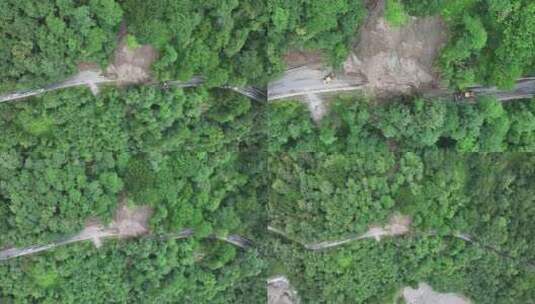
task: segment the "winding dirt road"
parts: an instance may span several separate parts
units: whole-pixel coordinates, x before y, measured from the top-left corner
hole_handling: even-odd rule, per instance
[[[98,86],[108,84],[117,85],[121,82],[118,80],[109,78],[100,71],[83,71],[72,77],[64,81],[52,84],[45,87],[29,90],[16,91],[16,92],[0,95],[0,103],[13,101],[39,95],[51,91],[80,86],[88,86],[94,94],[98,93]],[[262,89],[250,86],[246,87],[222,86],[223,89],[229,89],[254,100],[262,102],[266,100],[266,94]],[[200,86],[204,83],[204,79],[201,77],[195,77],[188,81],[170,81],[166,84],[171,87],[183,88]],[[149,85],[160,85],[160,83],[154,82],[150,82]]]
[[[53,249],[57,247],[83,241],[92,241],[96,244],[100,244],[102,239],[111,238],[119,238],[124,237],[115,229],[101,229],[94,231],[90,234],[86,233],[81,233],[72,237],[55,241],[49,244],[41,245],[34,245],[22,248],[11,248],[0,251],[0,261],[7,260],[18,257],[30,255]],[[250,248],[253,245],[251,241],[239,235],[230,235],[226,237],[210,236],[209,238],[220,240],[241,248],[246,249]],[[164,236],[147,236],[162,239],[183,239],[191,237],[195,235],[193,229],[188,228],[173,234],[168,234]]]

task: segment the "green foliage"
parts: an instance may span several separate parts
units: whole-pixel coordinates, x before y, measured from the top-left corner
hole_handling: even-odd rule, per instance
[[[482,99],[474,104],[416,99],[371,105],[362,100],[339,99],[331,103],[331,113],[317,125],[312,124],[304,106],[279,103],[269,105],[269,122],[275,132],[269,135],[269,184],[271,188],[268,204],[269,225],[285,233],[288,242],[275,238],[268,239],[264,247],[270,263],[277,266],[278,274],[286,274],[304,303],[388,303],[405,286],[426,282],[439,292],[455,292],[463,294],[475,303],[529,303],[535,296],[532,286],[535,279],[533,268],[535,242],[531,235],[533,223],[530,219],[535,213],[533,206],[535,171],[533,153],[533,100],[500,103],[492,99]],[[308,244],[359,236],[371,227],[386,225],[390,216],[399,212],[411,217],[410,234],[375,241],[370,239],[319,251],[304,249],[298,242]],[[458,234],[469,236],[474,242],[458,239]]]
[[[502,88],[512,88],[515,80],[523,75],[528,74],[533,70],[535,59],[535,22],[533,16],[535,12],[535,2],[527,0],[457,0],[453,1],[439,0],[403,0],[409,13],[418,16],[440,14],[446,21],[451,32],[451,39],[443,51],[439,61],[444,77],[453,86],[462,88],[475,83],[496,85]]]
[[[235,252],[231,255],[220,252],[219,245],[212,247],[189,240],[173,241],[147,240],[109,243],[99,249],[92,248],[90,244],[74,245],[49,252],[41,256],[30,257],[25,260],[14,260],[0,265],[0,297],[5,303],[22,302],[54,303],[59,299],[65,303],[174,303],[186,301],[193,303],[261,303],[265,298],[265,288],[260,288],[257,283],[262,280],[254,280],[266,266],[260,259],[257,251]],[[207,267],[216,263],[218,267]],[[256,293],[251,292],[258,287]],[[231,251],[236,249],[226,248]]]
[[[0,3],[0,63],[1,91],[17,88],[26,88],[43,85],[55,81],[62,80],[75,72],[79,63],[84,62],[96,62],[104,65],[115,46],[115,35],[122,17],[122,8],[113,0],[69,1],[23,1],[7,0]]]
[[[329,62],[335,66],[339,66],[346,58],[349,53],[351,43],[366,13],[363,3],[359,0],[338,0],[322,1],[318,0],[308,1],[291,1],[267,0],[270,18],[268,36],[268,53],[271,63],[276,66],[282,65],[280,57],[288,50],[303,49],[324,51]]]
[[[0,140],[0,202],[0,219],[5,223],[1,229],[0,243],[5,246],[38,243],[80,231],[88,217],[94,216],[109,220],[123,191],[132,203],[151,205],[156,212],[151,220],[153,232],[164,233],[193,227],[201,238],[214,232],[223,235],[239,230],[248,231],[251,226],[257,225],[256,218],[241,220],[244,214],[258,208],[256,182],[250,176],[259,172],[255,165],[262,163],[246,155],[256,150],[262,135],[254,124],[260,105],[251,103],[247,98],[220,91],[195,90],[191,91],[173,90],[165,92],[152,88],[131,89],[125,91],[107,90],[95,97],[83,90],[66,91],[56,94],[48,94],[25,103],[2,104],[0,124],[5,134]]]
[[[128,48],[133,50],[140,47],[140,45],[137,41],[136,37],[134,35],[129,34],[126,38],[126,43],[128,47]]]
[[[390,25],[396,27],[402,26],[408,22],[409,17],[404,8],[403,4],[398,0],[387,0],[385,6],[385,18]]]
[[[178,79],[186,80],[197,74],[207,78],[208,85],[215,86],[230,83],[237,85],[247,83],[261,83],[267,81],[271,69],[266,60],[266,26],[267,19],[266,8],[264,2],[230,0],[207,3],[196,1],[157,1],[127,0],[122,4],[128,24],[129,31],[142,43],[150,43],[162,52],[161,58],[153,68],[161,80]]]

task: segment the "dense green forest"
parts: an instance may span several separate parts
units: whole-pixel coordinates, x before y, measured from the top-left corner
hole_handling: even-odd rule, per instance
[[[366,12],[362,0],[337,1],[285,1],[271,0],[265,1],[231,0],[207,2],[191,1],[154,1],[126,0],[123,5],[130,32],[142,43],[149,43],[161,50],[161,57],[154,68],[160,79],[164,80],[177,78],[185,80],[195,75],[202,75],[206,77],[209,85],[219,85],[227,83],[240,84],[249,83],[262,85],[286,68],[282,56],[289,50],[299,49],[324,51],[331,64],[338,65],[347,57],[351,43]]]
[[[156,232],[169,232],[193,227],[201,237],[215,232],[224,235],[231,230],[237,232],[246,230],[248,225],[242,221],[245,214],[250,215],[249,224],[258,225],[254,210],[259,209],[254,176],[261,168],[262,161],[257,160],[258,139],[262,136],[253,122],[259,114],[259,105],[244,97],[221,91],[211,92],[202,89],[189,91],[175,90],[166,91],[148,87],[127,89],[124,93],[112,88],[95,98],[85,89],[70,90],[55,94],[50,93],[26,102],[1,105],[0,124],[3,131],[0,143],[2,161],[0,165],[0,217],[3,223],[0,241],[1,246],[26,244],[48,240],[79,231],[87,218],[93,215],[109,221],[121,193],[125,193],[132,204],[148,204],[156,210],[151,223]]]
[[[324,1],[320,0],[300,1],[267,0],[271,19],[269,26],[268,38],[268,52],[272,65],[283,67],[281,57],[287,50],[318,50],[323,52],[332,66],[338,66],[346,59],[358,29],[367,13],[362,0],[334,0]]]
[[[313,152],[339,152],[344,153],[388,151],[392,150],[409,151],[424,147],[446,148],[461,152],[493,152],[514,151],[535,152],[535,100],[520,100],[512,102],[500,102],[488,97],[479,99],[477,103],[457,102],[442,99],[438,100],[429,100],[418,98],[399,98],[374,106],[375,102],[360,98],[342,96],[330,104],[330,113],[321,120],[319,128],[310,118],[306,107],[298,102],[279,102],[267,108],[268,140],[268,151],[273,152],[278,151],[291,152],[296,151]]]
[[[0,77],[2,81],[0,85],[0,92],[16,88],[30,88],[47,84],[53,81],[61,80],[77,72],[77,64],[84,62],[92,62],[105,66],[111,53],[114,49],[116,44],[116,34],[123,15],[121,7],[113,0],[101,0],[79,1],[72,0],[62,1],[45,0],[41,1],[29,1],[5,0],[0,2]]]
[[[527,0],[402,0],[409,13],[416,16],[435,15],[441,15],[448,25],[450,33],[450,39],[447,45],[443,50],[438,63],[441,69],[442,75],[453,86],[463,87],[476,83],[497,85],[502,88],[511,88],[515,79],[525,75],[532,75],[535,70],[535,8],[535,2]]]
[[[533,225],[531,219],[535,214],[534,192],[535,186],[535,154],[525,152],[533,152],[534,119],[533,99],[506,104],[484,99],[475,104],[414,100],[376,104],[342,97],[331,104],[331,113],[317,125],[308,117],[306,107],[296,102],[281,102],[268,107],[270,192],[268,204],[269,225],[282,231],[286,236],[274,234],[265,244],[271,275],[286,274],[305,303],[388,303],[402,287],[428,281],[438,291],[462,293],[477,303],[530,303],[535,297],[535,244],[532,237]],[[321,241],[338,240],[365,233],[371,225],[385,225],[396,212],[411,217],[410,231],[407,235],[384,239],[380,242],[370,239],[335,248],[316,251],[306,250],[300,243],[313,244]],[[471,237],[473,243],[454,237],[459,234]],[[505,127],[495,121],[506,120]],[[524,118],[523,123],[518,123],[519,116]]]
[[[401,288],[427,281],[437,291],[461,293],[476,303],[535,304],[535,99],[500,102],[489,96],[461,101],[405,96],[378,100],[352,95],[329,96],[328,114],[316,123],[304,104],[296,100],[264,103],[215,87],[250,85],[262,87],[286,70],[285,55],[306,50],[322,56],[326,64],[338,69],[349,54],[372,1],[356,0],[156,0],[61,0],[29,1],[0,0],[0,92],[44,86],[66,78],[88,64],[108,65],[117,44],[120,24],[126,25],[128,45],[151,44],[159,54],[152,68],[154,80],[188,80],[197,75],[206,79],[203,87],[183,89],[152,85],[101,87],[96,97],[86,88],[67,89],[0,105],[0,250],[48,243],[78,234],[92,220],[108,225],[124,201],[129,207],[147,206],[150,210],[149,233],[133,238],[105,239],[100,247],[87,242],[66,245],[32,255],[0,261],[0,303],[266,303],[266,276],[287,275],[304,303],[391,303]],[[385,17],[392,27],[404,26],[412,16],[441,16],[448,26],[449,40],[436,63],[449,86],[462,89],[474,83],[510,88],[518,77],[535,73],[535,2],[528,0],[386,0]],[[387,225],[395,214],[410,217],[409,232],[377,241],[370,238],[326,250],[311,251],[302,245],[363,235],[369,228]],[[250,247],[242,248],[220,239],[234,235],[248,239]],[[178,232],[191,229],[194,235],[176,240]],[[281,233],[268,232],[268,225]]]
[[[90,243],[59,248],[41,255],[3,262],[0,266],[0,303],[7,303],[213,303],[264,303],[265,295],[264,281],[256,279],[266,266],[255,250],[241,252],[231,245],[191,240],[161,240],[147,239],[110,242],[100,249],[95,249]]]
[[[473,303],[532,303],[534,298],[535,273],[533,267],[517,259],[506,258],[484,248],[453,238],[408,236],[380,241],[366,240],[340,248],[318,252],[307,251],[296,245],[277,239],[270,240],[266,246],[272,257],[270,270],[275,274],[285,273],[296,288],[303,303],[394,303],[393,299],[400,289],[408,285],[415,286],[424,281],[432,285],[435,290],[442,292],[459,292],[470,298]]]
[[[420,99],[374,105],[362,100],[355,102],[347,98],[341,98],[332,104],[331,113],[316,126],[308,116],[304,106],[296,102],[283,102],[271,105],[268,109],[269,140],[268,144],[269,156],[268,162],[271,187],[269,202],[270,222],[294,238],[308,242],[337,238],[365,232],[370,223],[383,223],[396,211],[408,212],[421,229],[450,233],[461,231],[465,233],[469,223],[475,221],[472,208],[478,208],[476,202],[491,189],[500,187],[500,179],[493,185],[485,185],[486,192],[474,192],[471,184],[481,172],[494,172],[485,168],[494,162],[478,164],[479,159],[465,158],[466,152],[513,152],[534,152],[535,127],[535,99],[506,104],[484,99],[475,104],[425,101]],[[517,160],[512,156],[496,162],[508,165]],[[517,164],[507,170],[520,170]],[[526,165],[532,160],[523,160]],[[507,176],[501,173],[496,176]]]
[[[214,1],[169,0],[149,1],[133,0],[43,1],[3,1],[0,7],[2,19],[0,25],[1,41],[3,46],[0,50],[3,81],[0,90],[40,86],[64,79],[77,71],[77,65],[81,63],[97,63],[105,67],[115,47],[120,22],[125,21],[132,41],[143,44],[152,44],[159,52],[159,57],[153,68],[156,78],[163,81],[173,79],[188,80],[195,75],[204,77],[208,86],[255,84],[263,85],[286,68],[282,56],[289,50],[322,50],[331,64],[338,65],[347,57],[351,43],[366,12],[362,0],[334,1],[270,1],[236,0]]]

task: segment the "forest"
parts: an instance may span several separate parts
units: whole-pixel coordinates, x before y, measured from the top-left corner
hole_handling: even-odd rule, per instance
[[[528,139],[533,133],[534,121],[524,123],[525,130],[521,132],[508,122],[521,108],[524,115],[533,115],[534,100],[504,104],[486,100],[473,104],[426,102],[418,99],[401,102],[374,105],[366,102],[353,102],[347,97],[335,101],[330,114],[317,125],[301,113],[308,110],[298,103],[282,102],[269,106],[269,156],[270,193],[268,203],[269,225],[281,231],[269,237],[264,248],[271,266],[270,275],[286,273],[305,303],[390,303],[402,287],[425,281],[442,292],[459,292],[477,303],[530,303],[534,298],[535,264],[532,217],[535,213],[534,192],[534,154]],[[408,216],[411,220],[409,233],[400,236],[386,237],[378,242],[371,237],[334,248],[312,251],[302,245],[345,239],[365,234],[373,226],[384,226],[395,213]],[[501,119],[507,120],[506,129],[489,122]],[[458,236],[470,237],[469,241]]]
[[[191,240],[169,240],[147,239],[120,241],[107,244],[102,248],[96,249],[89,243],[60,248],[42,255],[5,262],[0,268],[0,302],[5,303],[127,303],[232,303],[264,303],[258,299],[265,299],[265,289],[262,280],[255,280],[265,267],[265,263],[261,260],[257,251],[240,252],[231,245],[225,244],[213,244]]]
[[[475,83],[496,85],[502,88],[511,88],[517,78],[527,75],[532,75],[535,71],[535,22],[533,17],[535,13],[535,2],[528,0],[462,0],[458,1],[436,0],[402,0],[407,12],[412,15],[419,16],[440,15],[450,28],[451,34],[447,46],[443,49],[438,62],[443,77],[453,86],[462,88]]]
[[[259,236],[266,220],[259,202],[265,195],[259,176],[265,163],[257,152],[262,134],[253,122],[261,113],[259,104],[229,92],[203,89],[171,89],[166,91],[156,87],[133,87],[125,89],[108,88],[96,98],[86,89],[75,89],[47,94],[22,103],[3,104],[0,111],[3,134],[0,145],[1,149],[0,191],[2,227],[1,248],[45,243],[80,232],[89,218],[98,218],[104,223],[109,222],[124,195],[130,205],[149,205],[154,211],[150,221],[151,234],[138,240],[107,241],[102,250],[93,248],[87,243],[59,248],[44,254],[8,261],[1,265],[0,299],[2,303],[26,301],[76,303],[104,302],[161,303],[181,299],[199,303],[255,303],[265,292],[261,281],[249,279],[257,275],[266,267],[256,249],[244,250],[211,238],[237,234],[253,239]],[[167,236],[185,229],[193,229],[195,237],[184,240],[173,240]],[[80,286],[92,286],[81,293]]]
[[[116,59],[118,43],[125,37],[129,48],[150,44],[157,53],[148,82],[62,89],[0,105],[0,251],[66,240],[94,224],[112,228],[121,207],[149,209],[147,231],[140,235],[86,240],[5,261],[0,253],[0,303],[266,303],[266,278],[285,276],[297,290],[302,303],[394,303],[402,288],[427,281],[436,291],[459,293],[476,303],[527,304],[535,302],[535,98],[500,101],[492,96],[452,98],[475,84],[509,90],[518,78],[535,75],[535,2],[528,0],[385,0],[384,26],[400,28],[417,18],[440,16],[447,29],[447,42],[435,61],[440,88],[449,97],[432,98],[420,91],[381,95],[337,92],[322,97],[328,108],[322,120],[314,120],[303,98],[261,102],[233,92],[238,87],[253,86],[261,90],[291,67],[290,55],[302,52],[320,57],[330,80],[340,73],[344,62],[353,51],[371,7],[381,1],[347,0],[207,0],[59,0],[27,1],[5,0],[0,2],[0,92],[26,91],[60,82],[89,66],[104,70]],[[368,232],[386,228],[395,218],[407,219],[405,232],[377,237]],[[169,80],[188,81],[197,76],[203,79],[202,86],[187,88],[173,87]],[[355,240],[329,249],[310,246],[346,239]],[[245,247],[228,240],[234,235],[248,241]],[[327,76],[319,81],[328,87]]]
[[[80,63],[90,62],[105,66],[116,45],[116,34],[123,15],[121,7],[115,0],[65,1],[28,1],[6,0],[0,2],[0,78],[0,92],[16,89],[28,89],[64,79],[76,73]]]
[[[282,56],[290,49],[320,50],[327,52],[326,56],[333,65],[340,65],[349,52],[351,42],[366,12],[361,0],[341,1],[275,1],[231,0],[202,2],[190,0],[170,0],[148,1],[132,0],[48,1],[23,1],[7,0],[0,4],[1,67],[0,76],[3,80],[0,86],[0,92],[16,89],[27,89],[63,80],[76,73],[80,64],[95,63],[105,68],[117,43],[120,23],[126,23],[130,40],[138,44],[150,44],[158,50],[159,57],[152,67],[155,78],[161,81],[174,80],[188,80],[194,76],[204,76],[208,88],[228,84],[237,85],[252,84],[263,86],[286,68]]]
[[[1,152],[0,189],[2,228],[0,242],[1,246],[26,244],[48,241],[59,236],[79,231],[87,218],[94,215],[108,221],[116,207],[119,195],[125,192],[132,204],[146,204],[152,206],[155,212],[151,223],[156,231],[178,231],[185,228],[194,228],[203,236],[213,233],[227,234],[229,230],[247,229],[240,218],[258,208],[254,175],[258,173],[254,165],[262,166],[254,157],[260,135],[253,121],[259,113],[259,105],[243,97],[224,92],[210,92],[202,89],[185,92],[179,89],[164,91],[149,87],[128,89],[125,93],[112,88],[94,98],[85,88],[47,94],[24,103],[5,104],[1,106],[1,127],[4,131],[0,141]],[[258,225],[252,217],[249,224]]]

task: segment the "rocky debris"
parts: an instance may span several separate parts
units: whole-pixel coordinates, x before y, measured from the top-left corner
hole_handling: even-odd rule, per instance
[[[419,283],[418,288],[414,289],[410,287],[405,287],[402,291],[402,296],[407,304],[469,304],[472,302],[464,297],[464,296],[453,293],[439,293],[435,291],[428,284],[421,282],[423,283]]]
[[[267,289],[268,297],[268,304],[297,304],[300,302],[296,292],[290,284],[287,278],[283,276],[278,276],[268,280],[268,291]]]
[[[384,0],[379,0],[370,10],[369,15],[360,32],[359,39],[351,54],[343,65],[344,71],[348,75],[358,75],[367,79],[367,89],[377,93],[386,92],[405,93],[417,88],[429,86],[437,86],[439,82],[439,76],[434,67],[435,60],[447,40],[447,31],[445,23],[438,17],[415,18],[411,17],[408,23],[401,27],[391,27],[384,18]]]

